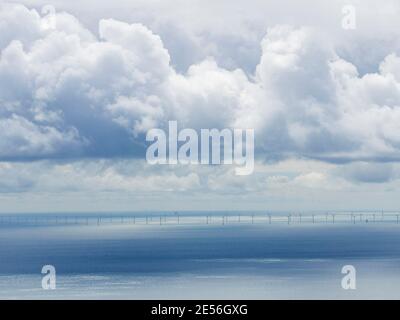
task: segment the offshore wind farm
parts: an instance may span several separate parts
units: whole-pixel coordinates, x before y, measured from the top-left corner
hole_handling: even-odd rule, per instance
[[[134,212],[112,213],[45,213],[27,214],[23,213],[15,214],[0,214],[0,225],[6,226],[15,225],[28,225],[32,226],[37,225],[62,225],[66,226],[71,225],[133,225],[214,225],[241,224],[349,224],[378,223],[399,224],[400,220],[400,211],[349,210],[347,211],[326,211],[304,212],[270,212],[256,211],[252,212],[240,211],[204,212],[198,211],[174,212]]]

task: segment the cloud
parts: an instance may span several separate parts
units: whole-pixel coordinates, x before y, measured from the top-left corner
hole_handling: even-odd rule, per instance
[[[358,183],[384,183],[389,182],[393,180],[398,179],[398,174],[393,165],[389,163],[374,163],[356,162],[343,167],[337,168],[336,172],[337,172],[342,176],[351,181]]]
[[[288,25],[278,25],[268,28],[262,41],[259,60],[253,75],[239,67],[223,68],[213,56],[189,66],[184,74],[174,69],[170,55],[161,38],[141,23],[130,24],[112,19],[104,19],[99,22],[98,36],[84,27],[76,17],[66,13],[57,13],[57,29],[43,28],[43,17],[37,12],[21,5],[1,4],[0,15],[5,23],[0,24],[0,125],[4,132],[0,144],[0,160],[19,159],[81,158],[144,157],[144,132],[153,127],[164,127],[169,120],[177,120],[183,126],[196,128],[227,127],[254,128],[256,133],[256,150],[258,158],[266,160],[283,159],[287,157],[305,157],[331,162],[372,161],[397,161],[400,156],[400,130],[398,126],[400,118],[400,59],[396,53],[389,52],[376,72],[361,75],[355,65],[341,57],[324,32],[312,27],[295,27]],[[15,25],[14,21],[19,21],[24,28]]]
[[[100,212],[104,211],[163,210],[280,210],[339,210],[382,209],[395,210],[400,188],[399,165],[394,163],[390,179],[382,184],[371,180],[371,171],[378,177],[385,168],[366,169],[355,179],[356,164],[337,165],[319,161],[290,159],[268,164],[256,163],[256,174],[243,177],[236,176],[231,166],[182,166],[178,167],[164,166],[151,166],[141,160],[125,159],[93,160],[66,161],[4,162],[0,163],[0,198],[2,205],[1,212],[24,212],[89,211]]]
[[[1,178],[0,183],[0,193],[4,194],[11,193],[15,193],[28,192],[32,189],[35,184],[34,180],[32,177],[30,170],[26,170],[26,168],[20,168],[17,172],[14,165],[9,163],[0,163],[0,174]]]
[[[36,193],[90,193],[105,192],[118,194],[122,193],[135,194],[181,192],[193,192],[202,188],[198,173],[185,170],[178,172],[171,170],[153,170],[153,167],[138,160],[97,160],[95,161],[79,161],[64,163],[60,163],[52,161],[43,161],[27,163],[6,162],[0,163],[0,174],[2,178],[0,185],[0,193],[19,193],[23,192]]]
[[[23,159],[27,160],[42,157],[50,156],[54,154],[57,149],[61,154],[67,155],[70,148],[72,148],[76,145],[81,146],[85,143],[76,140],[77,136],[76,130],[71,130],[67,132],[60,132],[54,127],[34,124],[25,118],[13,114],[10,118],[0,119],[0,130],[2,134],[0,141],[0,157],[4,159]]]
[[[175,0],[166,4],[161,1],[135,1],[134,11],[130,0],[117,0],[111,4],[90,0],[82,2],[53,1],[57,8],[56,29],[49,28],[39,8],[47,2],[39,0],[26,0],[29,6],[0,3],[0,195],[3,211],[86,209],[97,210],[160,208],[244,209],[327,208],[397,208],[399,183],[400,133],[399,125],[400,89],[399,4],[397,0],[389,0],[384,3],[368,0],[356,5],[358,21],[356,31],[343,31],[340,26],[342,0],[327,3],[311,0],[309,6],[290,0],[277,4],[272,1],[224,1],[206,4]],[[256,174],[238,178],[230,166],[148,166],[145,161],[145,132],[152,127],[166,127],[168,120],[178,120],[179,127],[206,128],[254,128],[256,135]]]

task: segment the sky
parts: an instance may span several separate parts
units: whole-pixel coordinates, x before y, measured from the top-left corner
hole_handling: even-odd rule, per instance
[[[393,210],[399,209],[400,167],[400,4],[397,0],[331,1],[304,0],[262,1],[182,1],[126,0],[104,1],[21,1],[0,3],[0,212],[41,212],[179,210]],[[170,120],[176,120],[181,128],[254,128],[256,165],[253,175],[237,176],[232,165],[151,165],[146,162],[146,132],[153,128],[166,128]],[[355,11],[355,25],[351,30],[343,27],[344,9],[350,5]]]

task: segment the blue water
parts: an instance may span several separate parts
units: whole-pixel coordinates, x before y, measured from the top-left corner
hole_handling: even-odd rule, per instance
[[[92,299],[182,299],[186,298],[229,299],[265,299],[326,298],[330,299],[377,298],[400,298],[400,225],[393,223],[324,224],[246,223],[184,224],[158,224],[158,216],[148,224],[109,223],[97,225],[95,219],[87,225],[83,223],[55,224],[51,221],[0,224],[0,298],[17,299],[65,298]],[[341,286],[341,267],[348,264],[355,265],[357,272],[357,290],[344,290]],[[41,286],[41,267],[48,264],[54,265],[57,271],[57,290],[43,290]]]

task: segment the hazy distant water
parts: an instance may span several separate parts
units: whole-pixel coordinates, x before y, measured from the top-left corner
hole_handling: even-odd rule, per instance
[[[249,224],[150,225],[116,224],[47,225],[42,224],[4,224],[0,226],[0,298],[78,298],[169,299],[178,298],[263,299],[268,298],[400,298],[400,225],[392,223],[348,224]],[[346,264],[353,264],[357,269],[357,290],[349,291],[341,289],[341,267]],[[41,267],[47,264],[55,265],[57,272],[57,288],[54,292],[41,289]]]

